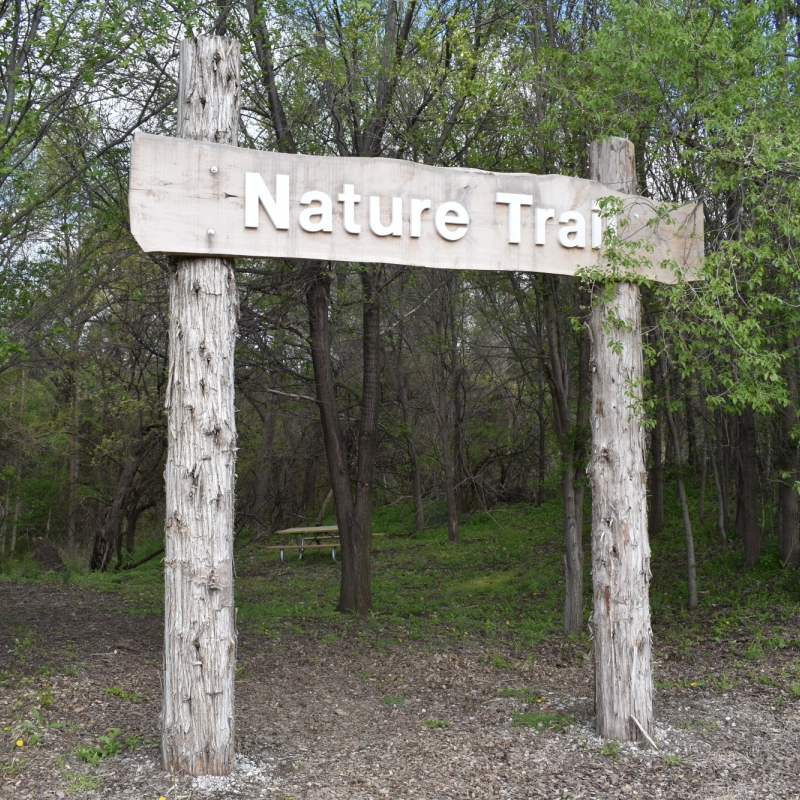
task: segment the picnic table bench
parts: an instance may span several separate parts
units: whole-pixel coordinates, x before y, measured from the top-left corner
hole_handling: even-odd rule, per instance
[[[340,550],[340,539],[337,525],[332,526],[294,527],[275,531],[274,536],[292,537],[294,543],[273,545],[265,547],[266,550],[279,551],[279,556],[282,564],[288,564],[285,555],[285,551],[297,550],[301,560],[306,550],[320,550],[330,548],[333,561],[337,564],[341,563],[337,556],[337,549]],[[373,537],[385,536],[381,533],[372,533]]]

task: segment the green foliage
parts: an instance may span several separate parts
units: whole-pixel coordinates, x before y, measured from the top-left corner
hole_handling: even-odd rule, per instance
[[[450,723],[436,718],[433,718],[426,720],[422,723],[424,727],[434,729],[439,729],[446,728],[450,727]]]
[[[538,704],[546,701],[546,696],[536,691],[525,688],[520,688],[504,687],[498,694],[499,697],[513,697],[522,699],[524,703]]]
[[[75,749],[75,755],[81,760],[93,766],[99,764],[101,760],[118,755],[127,750],[134,750],[144,739],[138,734],[129,735],[124,741],[119,739],[120,729],[116,728],[98,737],[96,746],[81,745]]]
[[[86,774],[76,774],[70,776],[67,788],[67,793],[81,793],[92,792],[99,788],[102,783],[102,779],[98,776]]]
[[[401,693],[394,696],[384,696],[381,701],[385,705],[393,707],[404,706],[407,699],[406,695]]]
[[[64,727],[64,723],[58,721],[50,723],[46,721],[44,713],[35,707],[31,707],[32,721],[24,721],[19,724],[20,728],[31,730],[40,729],[60,729]]]
[[[666,754],[663,759],[666,764],[670,766],[684,766],[690,763],[676,756]]]
[[[566,727],[571,723],[573,718],[571,716],[557,712],[541,712],[515,713],[512,716],[512,725],[515,727],[527,727],[541,730]]]
[[[619,740],[615,738],[606,742],[599,751],[601,755],[604,755],[616,759],[622,754],[622,748]]]
[[[130,692],[118,686],[114,686],[105,690],[106,695],[114,696],[133,703],[140,703],[140,697],[138,693],[134,692]]]

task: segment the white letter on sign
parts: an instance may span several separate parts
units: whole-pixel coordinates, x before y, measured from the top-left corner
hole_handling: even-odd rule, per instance
[[[345,231],[352,234],[361,234],[361,229],[360,224],[355,223],[354,213],[355,209],[355,204],[361,202],[361,196],[354,193],[354,185],[350,184],[343,184],[343,193],[338,194],[338,200],[344,204],[343,214]]]
[[[602,224],[599,203],[595,200],[592,205],[591,226],[592,232],[591,236],[592,242],[592,249],[599,249],[602,244]]]
[[[332,205],[331,198],[325,193],[321,191],[309,191],[304,194],[300,201],[300,205],[309,205],[314,202],[321,205],[305,209],[300,214],[298,220],[303,230],[310,232],[332,232]]]
[[[465,208],[459,203],[453,201],[449,201],[440,205],[436,210],[434,218],[435,227],[440,236],[449,241],[456,241],[460,239],[465,235],[467,231],[466,227],[469,223],[469,217]],[[453,231],[447,228],[447,225],[465,226]]]
[[[559,223],[573,222],[576,224],[558,229],[558,239],[561,245],[568,248],[572,248],[576,247],[585,248],[585,221],[583,215],[575,211],[568,211],[561,214],[559,218]],[[574,237],[570,239],[570,234],[574,234]]]
[[[419,238],[421,234],[421,217],[423,212],[430,209],[432,205],[431,199],[422,199],[412,198],[410,210],[410,237],[415,238]]]
[[[276,229],[289,230],[289,175],[276,175],[276,190],[274,200],[261,175],[257,173],[245,173],[245,228],[259,228],[259,203],[264,207]]]
[[[496,192],[496,204],[508,204],[508,242],[514,244],[519,244],[521,236],[521,212],[520,210],[522,205],[529,206],[533,204],[533,195]]]
[[[555,213],[554,209],[550,209],[536,208],[535,235],[535,245],[545,245],[546,240],[545,236],[547,219],[553,219]]]
[[[381,198],[378,196],[370,196],[369,201],[369,223],[371,231],[378,236],[386,236],[390,235],[398,237],[402,235],[402,207],[403,203],[402,198],[396,197],[392,197],[392,212],[391,221],[389,226],[384,226],[381,221]]]

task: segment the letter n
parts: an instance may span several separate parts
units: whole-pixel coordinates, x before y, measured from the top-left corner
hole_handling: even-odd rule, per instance
[[[275,197],[272,196],[261,175],[257,173],[245,173],[245,228],[259,228],[259,203],[263,206],[276,229],[283,230],[289,230],[289,175],[276,175],[276,184]]]

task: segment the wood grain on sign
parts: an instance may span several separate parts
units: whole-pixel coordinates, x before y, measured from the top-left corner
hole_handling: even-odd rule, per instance
[[[131,231],[146,252],[209,256],[295,258],[395,264],[441,268],[546,272],[566,275],[599,263],[602,251],[592,248],[592,207],[599,199],[610,196],[622,198],[629,223],[618,227],[621,239],[647,239],[647,255],[652,266],[642,272],[662,282],[675,282],[676,274],[663,263],[676,264],[689,277],[701,263],[703,252],[703,205],[672,206],[668,219],[648,224],[656,215],[654,201],[616,192],[595,181],[556,175],[504,174],[467,169],[432,167],[402,160],[323,157],[266,152],[137,133],[133,143],[130,183]],[[259,207],[259,228],[245,228],[245,173],[260,173],[272,197],[276,196],[276,175],[289,175],[289,230],[277,230],[264,208]],[[301,212],[313,206],[300,204],[303,194],[313,191],[324,192],[332,199],[332,231],[306,232],[297,220]],[[470,218],[464,237],[450,242],[435,231],[435,209],[449,200],[463,205]],[[392,198],[402,198],[402,235],[376,235],[370,228],[370,197],[380,197],[381,223],[389,227],[392,214]],[[569,210],[581,214],[585,222],[585,246],[563,246],[557,233],[571,224],[558,219]],[[509,243],[509,204],[497,202],[497,193],[530,195],[532,204],[519,206],[519,243]],[[347,233],[344,223],[344,203],[337,200],[347,183],[361,199],[355,207],[355,223],[361,226],[360,234]],[[421,214],[419,237],[410,236],[411,199],[431,200],[431,208]],[[538,209],[554,210],[553,216],[534,230]],[[561,237],[574,243],[574,235]]]

